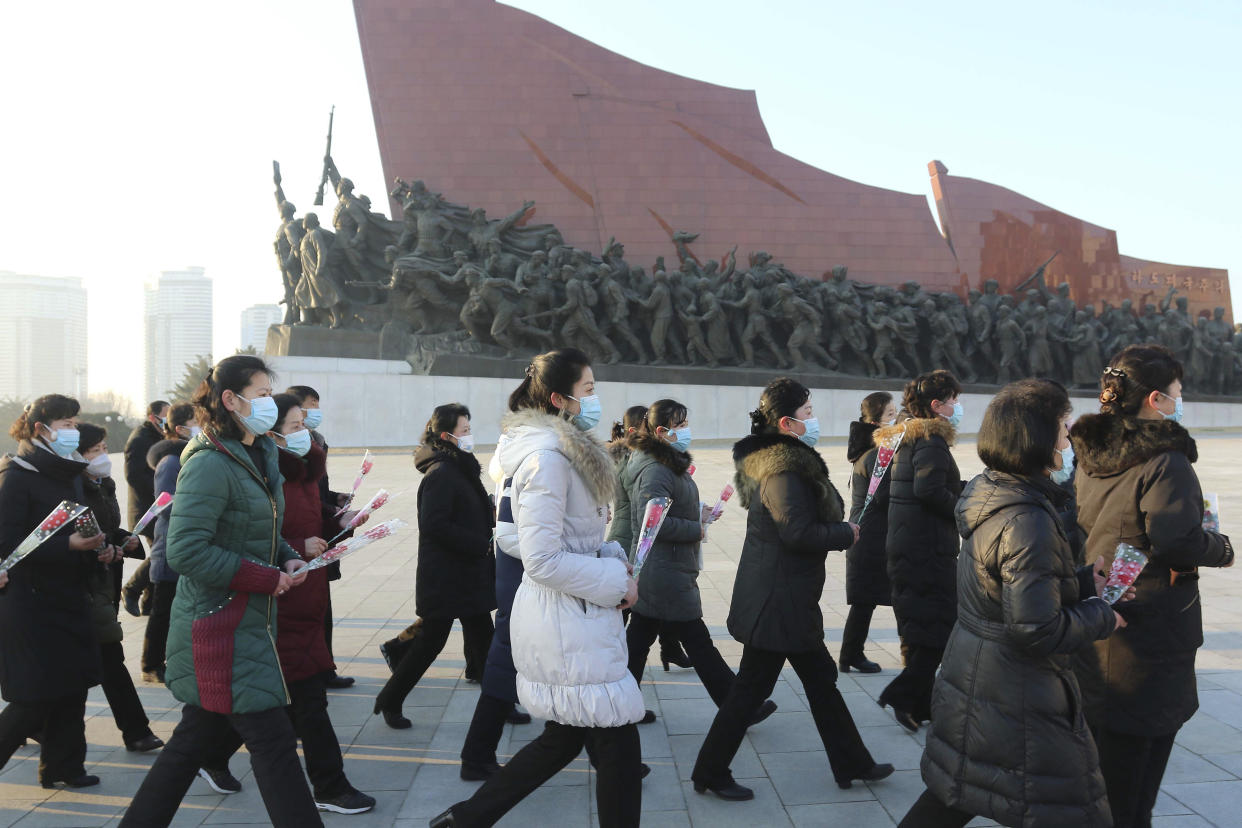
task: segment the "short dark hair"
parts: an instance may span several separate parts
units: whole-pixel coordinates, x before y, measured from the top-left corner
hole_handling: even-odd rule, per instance
[[[1068,395],[1061,384],[1039,379],[1025,379],[1005,385],[987,406],[977,437],[977,452],[986,467],[994,471],[1023,476],[1036,476],[1051,468],[1054,462],[1061,421],[1072,409]]]
[[[1114,355],[1101,378],[1100,413],[1116,416],[1134,416],[1141,410],[1144,401],[1153,390],[1164,394],[1172,382],[1183,379],[1183,366],[1169,349],[1159,345],[1131,345]]]
[[[165,435],[170,439],[179,439],[176,428],[182,426],[187,426],[194,421],[194,408],[191,403],[181,402],[172,405],[169,412],[165,426]]]
[[[150,402],[147,408],[147,416],[159,416],[161,411],[170,406],[170,402],[163,400],[157,400]]]
[[[193,400],[197,422],[205,430],[211,430],[223,437],[241,440],[245,435],[244,429],[222,402],[222,393],[227,390],[239,395],[249,386],[254,375],[262,373],[271,378],[275,376],[262,359],[254,355],[236,354],[221,360],[201,383],[195,393]]]
[[[774,433],[779,431],[779,422],[781,418],[794,415],[810,398],[810,390],[803,384],[789,377],[781,377],[771,381],[762,392],[758,408],[750,412],[752,434]]]
[[[80,413],[80,406],[77,400],[60,394],[49,394],[40,397],[28,405],[10,428],[9,433],[15,441],[32,440],[37,436],[36,423],[47,425],[55,420],[72,418]]]
[[[273,426],[273,430],[278,430],[283,423],[288,413],[294,408],[301,408],[303,401],[295,395],[286,392],[272,395],[277,407],[278,414],[276,423]]]
[[[509,398],[509,410],[536,409],[552,414],[560,414],[559,410],[552,404],[550,397],[553,392],[566,396],[570,395],[575,384],[580,380],[585,369],[591,366],[590,358],[581,350],[574,348],[562,348],[541,354],[535,357],[526,369],[526,375],[522,382]]]
[[[614,422],[611,432],[611,441],[622,440],[626,438],[630,430],[640,428],[646,416],[648,407],[639,405],[629,407],[623,416],[622,420]]]
[[[292,385],[285,390],[285,394],[294,396],[297,400],[299,405],[303,405],[308,398],[313,398],[317,401],[321,400],[320,394],[313,388],[307,385]]]
[[[670,399],[662,399],[653,403],[647,410],[642,423],[642,431],[653,436],[659,427],[669,428],[688,418],[688,408],[680,402]]]
[[[878,391],[870,394],[863,398],[860,407],[860,422],[878,424],[886,407],[893,402],[893,396],[890,392]]]
[[[955,376],[947,370],[938,369],[921,375],[906,385],[903,394],[903,408],[912,416],[918,418],[932,418],[937,416],[930,406],[933,401],[943,401],[961,394],[962,386]]]
[[[81,422],[78,427],[79,435],[78,451],[80,454],[86,452],[106,439],[107,433],[106,429],[93,423],[85,422]]]
[[[440,434],[446,432],[451,434],[455,431],[459,418],[464,416],[470,421],[471,415],[467,406],[457,403],[451,403],[438,406],[434,409],[425,427],[423,435],[423,443],[426,444],[431,442],[440,441]]]

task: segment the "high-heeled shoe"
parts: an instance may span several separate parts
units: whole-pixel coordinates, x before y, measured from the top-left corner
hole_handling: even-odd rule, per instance
[[[660,656],[660,660],[664,672],[669,672],[669,665],[672,664],[683,669],[688,669],[692,667],[692,663],[689,657],[684,651],[679,644],[676,650],[672,650],[661,647]]]
[[[380,701],[377,699],[373,711],[374,714],[381,714],[387,726],[393,729],[408,729],[412,727],[412,721],[402,715],[400,710],[393,711],[382,708]]]
[[[852,781],[862,781],[867,782],[878,781],[886,778],[894,772],[894,766],[890,763],[877,763],[863,773],[849,779],[841,780],[837,780],[839,788],[844,789],[850,789],[852,786]]]
[[[457,825],[451,808],[431,819],[429,823],[429,828],[452,828]]]
[[[752,727],[762,722],[777,710],[777,704],[770,699],[763,702],[752,717],[748,727]]]
[[[912,733],[917,733],[919,729],[919,723],[909,712],[889,703],[880,700],[876,703],[882,707],[891,707],[896,721],[908,731]]]

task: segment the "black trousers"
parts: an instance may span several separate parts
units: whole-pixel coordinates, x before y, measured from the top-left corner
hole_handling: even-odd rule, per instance
[[[129,828],[151,826],[161,828],[171,823],[200,767],[208,767],[213,763],[210,757],[219,755],[223,743],[240,735],[249,752],[256,782],[272,825],[278,827],[323,826],[296,753],[296,737],[289,717],[282,707],[259,712],[227,715],[212,713],[191,705],[185,705],[181,720],[136,793],[120,825]]]
[[[86,748],[84,718],[87,690],[78,693],[42,702],[11,702],[0,713],[0,768],[4,767],[15,751],[28,738],[38,735],[41,748],[38,776],[41,783],[75,779],[85,773]]]
[[[839,660],[843,663],[848,665],[864,657],[864,648],[870,625],[876,605],[855,603],[851,605],[844,627]]]
[[[973,815],[944,804],[929,791],[925,790],[898,824],[898,828],[963,828],[973,819]]]
[[[478,700],[461,752],[462,761],[474,764],[485,765],[497,762],[496,752],[508,715],[515,708],[514,702],[481,693]]]
[[[1177,732],[1153,737],[1125,734],[1099,728],[1092,728],[1100,758],[1101,771],[1104,779],[1115,828],[1149,828],[1152,820],[1152,812]]]
[[[149,575],[150,563],[149,556],[140,562],[128,581],[124,584],[124,589],[144,593],[152,587],[152,582]]]
[[[101,670],[101,684],[117,727],[127,745],[151,734],[148,718],[136,691],[128,669],[125,664],[122,642],[100,644]]]
[[[171,607],[176,593],[177,581],[153,583],[154,592],[144,638],[141,665],[143,672],[156,672],[164,670],[166,665],[166,647],[169,628]]]
[[[931,719],[931,699],[936,673],[943,656],[943,649],[911,645],[907,646],[903,641],[902,650],[905,668],[889,684],[880,695],[879,702],[910,713],[916,721],[923,722]]]
[[[735,678],[734,674],[713,644],[709,631],[701,618],[688,621],[666,621],[645,616],[637,612],[631,612],[626,636],[629,653],[628,668],[640,685],[651,646],[663,630],[668,629],[683,645],[692,665],[710,696],[719,708],[724,703]]]
[[[514,756],[499,773],[489,779],[469,800],[455,804],[452,808],[455,824],[467,828],[480,828],[493,825],[519,802],[566,766],[586,747],[591,754],[597,776],[596,795],[600,828],[629,828],[639,826],[642,795],[640,741],[636,725],[630,724],[613,728],[583,728],[547,722],[542,733]]]
[[[334,615],[331,600],[331,581],[329,581],[327,593],[328,597],[325,613],[324,624],[324,630],[325,640],[330,657],[333,657],[333,641]]]
[[[381,710],[399,712],[405,699],[444,648],[452,628],[453,618],[423,618],[411,638],[402,659],[396,666],[392,675],[377,697],[377,707]],[[485,662],[494,629],[491,613],[483,613],[478,615],[461,618],[465,649],[473,652],[474,664],[481,664]]]
[[[756,707],[770,695],[787,660],[793,667],[804,687],[809,706],[836,780],[840,782],[852,780],[873,767],[875,762],[863,742],[844,700],[836,686],[837,669],[822,641],[816,649],[805,652],[784,654],[745,646],[737,675],[730,693],[715,717],[698,755],[692,775],[693,781],[716,783],[732,777],[729,766],[741,743]]]

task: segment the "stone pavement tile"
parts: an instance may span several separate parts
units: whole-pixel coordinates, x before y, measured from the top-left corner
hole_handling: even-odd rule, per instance
[[[36,804],[22,818],[10,823],[17,828],[92,828],[105,825],[121,813],[124,805],[107,805],[48,801]]]
[[[1193,810],[1177,800],[1162,789],[1158,793],[1156,801],[1153,807],[1153,816],[1162,816],[1191,814]]]
[[[692,828],[688,813],[684,809],[675,811],[643,811],[641,815],[641,821],[643,828]],[[598,828],[599,824],[598,815],[592,813],[590,825],[594,828]]]
[[[658,719],[657,721],[649,725],[640,725],[637,729],[640,735],[641,755],[645,761],[651,759],[666,758],[671,759],[673,754],[669,742],[669,735]],[[709,700],[705,704],[712,705]]]
[[[1175,743],[1162,783],[1165,786],[1188,783],[1223,781],[1237,779],[1233,774],[1178,745]]]
[[[1151,824],[1152,828],[1214,828],[1213,824],[1196,815],[1173,815],[1175,816],[1153,817]]]
[[[866,693],[861,692],[842,693],[857,727],[896,725],[892,712],[890,708],[882,708],[876,703],[874,698]]]
[[[748,739],[759,754],[785,752],[818,751],[822,754],[824,749],[822,741],[816,728],[807,713],[778,711],[762,723],[748,731]]]
[[[754,828],[759,825],[765,828],[783,828],[792,824],[769,780],[763,777],[747,778],[734,775],[739,784],[754,789],[755,800],[740,802],[727,802],[708,792],[701,794],[696,793],[691,782],[686,781],[682,783],[691,823],[716,828]]]
[[[1242,778],[1242,752],[1218,753],[1205,753],[1201,754],[1203,759],[1207,760],[1238,778]],[[1234,741],[1234,747],[1242,746],[1242,741]]]
[[[670,757],[646,762],[651,768],[651,772],[642,782],[642,823],[647,824],[647,812],[684,811],[686,807],[680,779],[678,777],[677,768]],[[587,786],[589,793],[591,814],[596,814],[598,810],[595,789],[597,782],[597,775],[592,773]]]
[[[778,705],[778,712],[786,713],[805,712],[809,711],[804,695],[798,692],[802,686],[795,676],[790,682],[783,679],[778,680],[769,698]]]
[[[865,745],[877,763],[891,763],[898,770],[919,770],[924,746],[903,728],[895,723],[882,726],[859,727],[859,731]]]
[[[717,712],[715,705],[698,700],[682,699],[663,700],[657,713],[669,736],[691,734],[706,734]]]
[[[445,708],[441,721],[448,722],[468,723],[471,721],[480,696],[478,685],[471,685],[467,684],[461,689],[454,690]]]
[[[841,790],[834,779],[826,756],[822,748],[816,751],[769,753],[760,752],[759,757],[768,778],[785,806],[871,800],[875,799],[874,794],[864,784],[856,783],[849,789]]]
[[[459,773],[459,765],[428,764],[420,767],[413,784],[395,815],[397,819],[421,819],[424,826],[427,820],[437,815],[453,804],[471,797],[482,783],[461,781]]]
[[[704,740],[704,735],[694,734],[692,735],[675,735],[668,737],[681,781],[689,780],[698,754]],[[730,766],[732,772],[735,778],[739,779],[743,777],[752,778],[764,775],[763,767],[756,752],[747,740],[743,741]]]
[[[926,788],[918,770],[897,771],[886,779],[876,783],[872,783],[867,786],[894,820],[898,823]]]
[[[401,730],[388,727],[381,715],[372,715],[363,724],[357,741],[366,744],[391,745],[425,745],[429,743],[439,723],[441,709],[436,707],[412,707],[408,705],[403,708],[403,714],[412,721],[412,728]]]
[[[368,791],[407,791],[425,759],[425,751],[404,751],[386,750],[382,747],[364,748],[356,746],[347,749],[344,755],[344,770],[347,777],[355,788]]]
[[[1199,694],[1200,710],[1232,728],[1242,729],[1242,693],[1231,690],[1201,690]]]
[[[791,805],[786,807],[786,811],[795,828],[822,828],[826,826],[847,826],[851,828],[893,828],[894,822],[878,801],[863,801],[861,802],[845,802],[829,804]]]
[[[0,795],[0,828],[8,828],[16,822],[24,818],[44,800],[21,799],[8,796]]]
[[[500,828],[547,828],[552,824],[568,826],[585,826],[589,824],[590,816],[587,786],[545,786],[531,793],[497,823]]]
[[[1229,753],[1242,749],[1242,732],[1224,723],[1207,713],[1201,708],[1179,731],[1176,738],[1176,743],[1197,754],[1212,754]]]
[[[669,673],[665,673],[657,666],[643,682],[644,687],[649,685],[654,688],[658,699],[662,700],[671,699],[689,699],[706,700],[710,698],[706,690],[693,670],[682,670],[673,666]]]
[[[1163,787],[1173,797],[1193,810],[1197,815],[1218,826],[1235,826],[1239,824],[1239,816],[1242,812],[1242,781],[1207,782],[1184,784],[1167,784]]]

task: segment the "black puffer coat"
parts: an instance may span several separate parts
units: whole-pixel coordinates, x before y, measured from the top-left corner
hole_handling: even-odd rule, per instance
[[[481,480],[481,467],[474,455],[433,437],[419,448],[415,456],[415,466],[424,476],[420,483],[417,496],[419,529],[416,592],[416,613],[422,618],[458,618],[485,613],[495,609],[495,559],[491,543],[494,516],[490,500]]]
[[[626,466],[631,455],[631,451],[627,440],[622,439],[613,441],[607,444],[608,452],[616,466],[617,480],[616,494],[612,506],[611,519],[606,537],[610,541],[616,541],[630,554],[633,550],[632,540],[631,509],[629,494],[623,480]]]
[[[702,618],[702,608],[698,585],[700,539],[702,535],[700,501],[697,486],[688,471],[692,459],[688,453],[675,450],[665,441],[643,434],[632,441],[633,451],[624,467],[621,482],[628,494],[631,540],[635,545],[641,533],[646,505],[652,498],[669,497],[672,505],[641,571],[638,583],[638,600],[633,610],[644,616],[669,621],[687,621]],[[631,558],[636,550],[630,546]]]
[[[88,586],[92,601],[92,616],[98,640],[102,644],[117,643],[123,641],[123,630],[117,618],[121,591],[123,563],[119,561],[105,564],[96,560]],[[121,549],[130,535],[120,529],[122,517],[116,494],[116,484],[110,476],[96,481],[87,478],[83,479],[84,497],[83,503],[89,507],[109,543]],[[141,547],[125,556],[139,559],[143,558]]]
[[[134,429],[129,436],[124,449],[124,465],[125,477],[129,490],[127,527],[132,527],[152,505],[155,496],[154,487],[154,470],[147,462],[148,451],[156,444],[166,438],[159,427],[147,420]],[[153,540],[154,536],[154,522],[141,533],[146,537]]]
[[[871,502],[864,514],[863,509],[877,452],[873,445],[873,434],[880,426],[855,420],[851,424],[846,458],[852,464],[850,521],[860,525],[859,540],[846,552],[846,596],[848,604],[874,605],[891,605],[892,591],[887,572],[887,560],[885,548],[888,526],[889,478],[887,474],[882,479]],[[864,517],[859,524],[860,513]]]
[[[1198,460],[1195,442],[1183,427],[1170,421],[1087,415],[1079,418],[1071,432],[1078,463],[1076,478],[1079,524],[1087,534],[1085,561],[1092,562],[1101,556],[1110,567],[1119,541],[1143,550],[1150,558],[1135,583],[1136,598],[1119,606],[1128,626],[1082,653],[1075,665],[1086,698],[1088,719],[1092,725],[1122,733],[1158,736],[1176,732],[1198,709],[1194,664],[1203,636],[1197,567],[1225,566],[1233,562],[1233,550],[1227,537],[1202,529],[1203,503],[1201,488],[1191,464]]]
[[[748,436],[734,445],[735,483],[740,504],[747,510],[747,528],[734,585],[727,625],[734,638],[747,646],[780,653],[808,652],[824,645],[823,615],[818,604],[825,584],[825,562],[828,551],[846,549],[853,541],[853,531],[844,520],[843,500],[829,479],[828,468],[818,453],[793,436],[764,434]]]
[[[894,611],[903,643],[942,650],[957,616],[956,595],[956,562],[960,541],[953,513],[962,487],[959,471],[949,449],[955,438],[955,429],[943,418],[914,418],[876,431],[874,441],[890,440],[904,428],[906,433],[887,475],[890,481],[886,548]]]
[[[93,623],[88,584],[98,559],[94,552],[70,550],[68,542],[74,527],[65,526],[9,571],[10,582],[0,594],[0,689],[6,701],[39,702],[78,693],[99,682],[99,651]],[[62,458],[43,448],[22,441],[16,456],[0,460],[0,559],[6,558],[64,499],[80,503],[84,500],[82,473],[87,466],[83,461]]]
[[[1082,711],[1078,684],[1070,668],[1071,654],[1088,643],[1108,635],[1114,624],[1112,608],[1095,596],[1090,567],[1077,570],[1053,501],[1063,501],[1065,493],[1047,479],[1027,478],[989,471],[970,481],[957,507],[957,526],[964,540],[957,566],[958,615],[933,692],[932,723],[922,761],[922,773],[929,790],[943,803],[1012,827],[1112,825],[1096,748]]]

